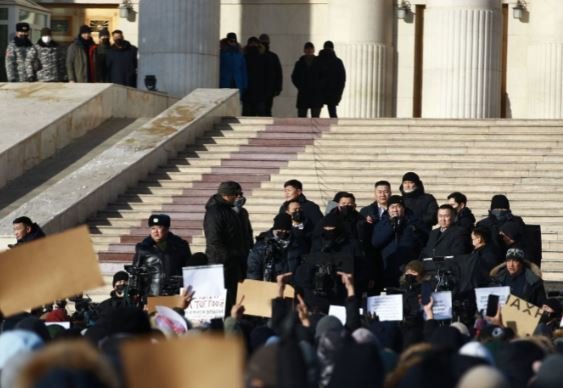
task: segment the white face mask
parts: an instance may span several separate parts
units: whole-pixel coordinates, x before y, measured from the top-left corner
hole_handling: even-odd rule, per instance
[[[43,36],[42,35],[41,40],[46,44],[50,43],[52,39],[51,36]]]

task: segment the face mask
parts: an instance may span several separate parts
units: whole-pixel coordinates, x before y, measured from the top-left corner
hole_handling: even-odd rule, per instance
[[[508,210],[504,210],[495,209],[491,210],[491,214],[498,220],[501,221],[505,221],[510,213],[510,211]]]
[[[51,36],[42,36],[41,38],[42,42],[46,44],[50,43],[52,39]]]
[[[411,274],[407,274],[409,275],[405,275],[405,280],[407,284],[414,284],[416,281],[416,276]]]
[[[339,207],[339,210],[341,214],[345,217],[350,215],[352,214],[354,210],[353,206],[342,206],[344,207]]]
[[[114,42],[116,45],[121,46],[123,43],[123,39],[115,39]]]
[[[301,211],[297,211],[293,213],[292,214],[292,220],[299,223],[303,222],[304,218],[304,213]]]
[[[246,202],[246,198],[243,196],[241,196],[237,198],[234,203],[234,206],[239,208],[243,207]]]
[[[280,231],[276,233],[276,238],[280,240],[287,240],[289,237],[289,233],[287,232]]]
[[[121,295],[123,295],[126,287],[128,286],[121,284],[123,285],[119,285],[115,287],[116,294]]]

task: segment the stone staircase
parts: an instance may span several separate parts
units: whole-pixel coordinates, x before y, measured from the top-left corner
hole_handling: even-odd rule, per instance
[[[368,120],[285,119],[261,119],[241,118],[225,120],[165,165],[159,168],[89,220],[92,237],[101,262],[113,269],[131,261],[135,244],[147,235],[146,219],[151,212],[165,212],[172,216],[172,231],[189,240],[193,252],[204,251],[205,245],[202,229],[205,202],[223,180],[237,180],[243,187],[255,234],[268,229],[283,198],[282,191],[284,181],[296,178],[303,182],[305,195],[323,208],[336,191],[345,190],[355,193],[359,208],[372,202],[374,181],[388,179],[397,193],[401,177],[407,171],[416,171],[421,177],[428,192],[434,194],[439,203],[445,203],[448,194],[454,191],[464,192],[477,219],[485,218],[492,194],[503,193],[510,199],[512,211],[530,224],[541,224],[543,236],[543,267],[545,280],[563,281],[563,188],[561,184],[563,155],[563,123],[550,121],[487,120],[481,121],[390,119]]]

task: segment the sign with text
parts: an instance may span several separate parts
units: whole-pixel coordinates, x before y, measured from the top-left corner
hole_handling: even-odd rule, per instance
[[[24,244],[10,250],[0,253],[0,311],[7,316],[57,300],[66,298],[104,285],[97,257],[94,251],[87,226],[82,226]]]
[[[499,296],[499,306],[503,306],[506,302],[510,293],[510,287],[487,287],[483,288],[476,288],[475,291],[477,309],[480,313],[483,309],[486,311],[488,300],[489,295],[495,295]]]
[[[195,294],[189,306],[185,311],[187,318],[195,323],[198,322],[207,322],[215,318],[222,318],[225,316],[226,302],[226,296],[227,292],[224,288],[221,296],[204,296]]]
[[[542,316],[542,309],[522,299],[510,294],[506,303],[502,308],[501,313],[504,326],[511,328],[518,336],[532,336]]]
[[[433,320],[445,320],[452,319],[453,315],[452,302],[452,295],[451,291],[445,291],[441,292],[436,292],[432,293],[432,298],[433,304],[432,311],[434,316]],[[425,315],[425,321],[427,318]]]
[[[368,313],[374,313],[378,316],[380,321],[403,321],[403,296],[399,294],[396,295],[384,295],[368,297],[367,302],[367,309]]]
[[[278,297],[278,288],[277,283],[246,279],[242,283],[238,283],[237,296],[237,304],[244,295],[243,305],[245,309],[244,315],[248,315],[264,317],[271,317],[271,300]],[[290,286],[286,284],[284,295],[286,298],[294,295],[294,289]]]

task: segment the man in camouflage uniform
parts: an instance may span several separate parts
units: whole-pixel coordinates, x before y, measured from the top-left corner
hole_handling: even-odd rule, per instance
[[[41,37],[32,48],[29,53],[26,60],[26,67],[28,74],[32,75],[33,80],[44,82],[62,82],[66,80],[65,56],[62,49],[57,42],[52,39],[52,31],[48,28],[41,29]]]
[[[6,70],[8,82],[31,82],[33,75],[27,73],[26,64],[26,59],[33,45],[28,36],[30,32],[30,27],[28,23],[16,23],[16,33],[13,39],[8,44],[6,51]]]

